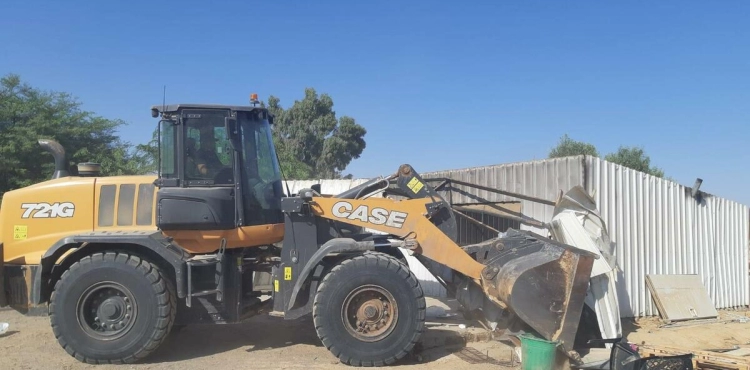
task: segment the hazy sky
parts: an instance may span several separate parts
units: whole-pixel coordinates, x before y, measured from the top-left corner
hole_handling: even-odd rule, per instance
[[[651,2],[533,1],[444,2],[392,1],[252,1],[222,2],[154,1],[105,2],[6,0],[0,8],[0,74],[17,73],[27,82],[44,89],[70,92],[81,100],[87,110],[129,122],[120,134],[133,144],[147,141],[157,122],[149,115],[150,105],[162,103],[162,85],[167,85],[167,101],[245,104],[249,93],[278,96],[286,107],[302,97],[305,86],[332,95],[338,115],[350,115],[368,130],[366,150],[347,170],[359,178],[393,173],[401,163],[409,163],[422,172],[544,158],[562,134],[594,143],[604,155],[622,145],[644,146],[653,162],[682,184],[691,186],[697,176],[704,179],[702,190],[750,205],[750,156],[746,144],[750,137],[750,1],[667,1]]]

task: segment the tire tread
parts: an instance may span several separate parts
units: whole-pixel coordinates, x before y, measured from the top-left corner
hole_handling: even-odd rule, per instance
[[[52,329],[57,341],[67,353],[84,363],[93,364],[128,364],[136,362],[148,356],[159,347],[167,337],[175,318],[177,306],[175,290],[159,267],[135,255],[123,252],[100,252],[84,257],[71,265],[62,275],[55,285],[50,299],[49,312]],[[129,265],[141,273],[151,282],[152,288],[156,291],[159,306],[156,311],[159,316],[156,325],[156,329],[147,342],[131,356],[117,359],[100,359],[88,358],[77,352],[67,342],[57,323],[58,319],[56,312],[56,300],[59,289],[65,285],[70,275],[87,264],[106,262],[110,262]]]
[[[313,319],[318,336],[325,347],[343,363],[355,366],[381,366],[390,365],[407,356],[418,342],[425,329],[424,322],[426,315],[426,306],[424,298],[424,293],[416,277],[410,269],[397,259],[387,254],[375,252],[368,252],[346,260],[335,266],[325,277],[318,288],[313,305]],[[417,310],[418,324],[407,346],[394,356],[377,361],[366,361],[349,357],[338,348],[333,345],[320,321],[319,297],[321,292],[325,291],[335,277],[337,273],[351,264],[358,267],[375,266],[379,265],[398,273],[408,284],[412,289],[417,301]]]

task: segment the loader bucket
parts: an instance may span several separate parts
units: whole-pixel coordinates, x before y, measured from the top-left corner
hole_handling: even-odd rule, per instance
[[[475,257],[486,266],[482,273],[482,287],[488,295],[511,311],[546,339],[552,341],[558,341],[567,355],[574,354],[573,347],[586,295],[595,254],[524,231],[510,230],[505,236],[488,243],[480,250],[476,250]]]

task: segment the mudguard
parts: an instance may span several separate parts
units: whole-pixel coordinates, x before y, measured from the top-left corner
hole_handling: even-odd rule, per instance
[[[147,249],[162,258],[174,269],[175,277],[175,284],[178,297],[182,298],[186,297],[185,270],[185,260],[191,256],[168,238],[157,232],[121,231],[123,232],[94,232],[71,236],[61,239],[45,252],[41,260],[40,267],[37,271],[34,281],[31,294],[31,301],[35,304],[42,304],[49,299],[51,287],[49,283],[51,276],[52,269],[57,261],[70,249],[77,249],[68,258],[76,254],[84,254],[89,253],[91,247],[104,244],[117,245],[133,245]]]

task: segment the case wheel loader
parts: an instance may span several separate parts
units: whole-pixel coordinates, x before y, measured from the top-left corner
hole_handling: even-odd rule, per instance
[[[85,363],[133,363],[146,357],[158,348],[174,325],[237,323],[260,313],[291,319],[311,314],[321,342],[346,365],[377,366],[393,364],[412,350],[425,328],[425,298],[419,282],[404,260],[404,250],[435,271],[446,267],[450,273],[435,272],[468,312],[481,312],[492,322],[504,311],[517,316],[542,337],[560,342],[561,351],[574,358],[573,344],[585,296],[594,254],[526,232],[514,231],[505,237],[478,245],[460,247],[456,242],[456,220],[450,206],[410,165],[402,165],[395,174],[370,181],[336,196],[321,195],[319,186],[285,195],[271,133],[273,116],[256,102],[249,106],[184,104],[152,107],[152,116],[158,119],[159,164],[156,176],[98,177],[96,164],[86,163],[69,168],[63,148],[54,141],[40,139],[40,144],[55,157],[56,169],[51,180],[5,193],[0,210],[0,277],[5,278],[2,302],[28,314],[48,314],[55,337],[67,353]],[[371,195],[385,190],[397,199]]]

